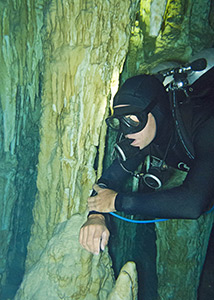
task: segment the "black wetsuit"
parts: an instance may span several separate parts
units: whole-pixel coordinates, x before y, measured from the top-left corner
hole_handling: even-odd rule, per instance
[[[142,150],[139,155],[122,163],[125,168],[132,171],[136,170],[140,163],[142,163],[147,155],[150,154],[163,159],[167,147],[171,138],[169,149],[165,161],[167,165],[177,168],[181,162],[185,164],[190,168],[186,177],[182,185],[171,189],[154,192],[130,192],[123,191],[124,185],[130,174],[121,167],[121,163],[117,158],[112,164],[103,174],[99,181],[104,183],[110,188],[118,192],[115,203],[115,207],[117,211],[121,211],[127,214],[139,214],[143,217],[175,219],[196,219],[205,211],[211,207],[214,197],[214,115],[212,105],[210,107],[202,104],[195,105],[192,113],[191,130],[191,138],[195,153],[195,158],[191,159],[186,153],[181,143],[175,128],[172,123],[166,123],[160,136],[154,140],[151,144]],[[137,268],[139,280],[139,300],[157,300],[158,281],[156,267],[156,233],[154,224],[139,224],[135,236],[137,242],[134,249],[134,253],[128,258],[135,261]],[[119,259],[112,256],[113,264]],[[111,239],[110,241],[110,253],[111,251]]]
[[[195,152],[195,159],[190,159],[186,154],[172,125],[165,126],[165,132],[161,133],[162,138],[159,138],[143,149],[139,155],[122,163],[126,169],[134,171],[145,158],[149,154],[150,154],[162,159],[172,133],[173,135],[165,161],[167,165],[178,168],[178,164],[182,162],[191,167],[182,185],[168,190],[147,193],[133,192],[129,193],[125,192],[120,192],[130,174],[121,167],[121,163],[117,158],[112,164],[103,174],[99,181],[106,183],[108,187],[118,192],[115,203],[115,207],[117,211],[122,211],[128,214],[140,214],[143,216],[149,216],[159,218],[169,218],[196,219],[208,208],[214,198],[214,115],[210,108],[202,105],[195,105],[193,112],[191,128],[192,141]]]

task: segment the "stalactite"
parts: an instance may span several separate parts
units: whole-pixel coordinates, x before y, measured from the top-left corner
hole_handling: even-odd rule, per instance
[[[167,0],[166,1],[158,0],[153,0],[152,2],[151,0],[150,13],[151,13],[150,18],[150,28],[149,35],[153,37],[157,37],[160,31],[162,23],[163,23],[163,19],[167,2]]]
[[[16,98],[18,86],[21,86],[23,100],[28,95],[30,96],[29,100],[31,101],[32,108],[34,108],[34,102],[35,96],[38,96],[39,78],[39,73],[38,71],[39,63],[42,59],[42,44],[40,31],[43,24],[43,13],[42,9],[39,10],[34,7],[33,1],[28,1],[28,5],[26,8],[26,1],[14,1],[15,10],[6,3],[2,4],[1,15],[2,24],[1,25],[1,51],[0,55],[1,59],[1,84],[0,82],[2,107],[4,114],[4,151],[6,152],[10,149],[14,155],[14,148],[11,144],[17,139],[15,130],[16,112]],[[36,14],[32,14],[32,10],[36,10]],[[36,1],[35,6],[38,5]],[[34,52],[36,48],[38,51]]]

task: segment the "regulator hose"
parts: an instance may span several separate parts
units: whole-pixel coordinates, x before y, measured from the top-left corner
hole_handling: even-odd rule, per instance
[[[115,217],[124,221],[137,224],[139,224],[154,223],[167,221],[170,219],[161,219],[145,220],[136,220],[127,218],[119,215],[113,212],[108,213]],[[98,185],[102,188],[107,188],[107,186],[103,183],[99,183]],[[205,212],[206,214],[211,213],[214,209],[214,205],[209,211]],[[93,190],[91,196],[95,196],[97,194],[95,190]]]
[[[121,216],[115,213],[112,212],[108,213],[115,217],[122,220],[127,222],[139,224],[152,223],[163,222],[168,220],[170,219],[163,219],[147,220],[135,220],[124,217]],[[209,211],[205,212],[205,214],[208,214],[214,211],[214,205]]]

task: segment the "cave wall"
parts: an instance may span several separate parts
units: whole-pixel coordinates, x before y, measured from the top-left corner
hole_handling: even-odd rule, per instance
[[[97,174],[94,169],[94,161],[98,151],[101,162],[104,150],[104,117],[108,112],[107,105],[111,96],[111,92],[117,85],[120,70],[127,53],[131,22],[136,8],[136,1],[131,2],[107,1],[80,1],[76,3],[68,1],[54,1],[48,6],[45,19],[44,64],[42,103],[42,111],[40,131],[41,136],[37,183],[38,193],[34,210],[34,224],[32,228],[32,236],[28,248],[29,253],[27,263],[28,268],[38,260],[42,251],[52,235],[56,225],[67,220],[74,214],[86,212],[86,200],[92,184],[101,171],[101,163],[98,163]]]
[[[122,76],[122,81],[135,74],[144,73],[148,73],[160,63],[167,61],[176,61],[186,63],[191,56],[205,48],[213,47],[214,41],[214,28],[213,24],[214,20],[213,5],[213,1],[207,0],[192,0],[188,1],[182,0],[175,1],[171,0],[166,1],[162,0],[140,0],[140,10],[136,18],[135,26],[132,27],[132,34],[130,40],[129,51],[123,71]],[[159,13],[152,14],[152,10]]]
[[[110,100],[118,88],[120,74],[123,69],[122,80],[141,72],[148,72],[158,63],[167,59],[186,61],[194,53],[202,49],[213,45],[213,7],[208,0],[185,1],[161,0],[122,1],[114,0],[80,0],[76,1],[60,0],[47,1],[43,0],[14,0],[12,1],[0,1],[1,38],[0,101],[0,218],[1,222],[0,233],[0,281],[2,299],[12,299],[21,281],[26,266],[24,279],[15,299],[107,299],[136,299],[137,284],[135,266],[129,262],[124,268],[116,284],[111,266],[111,260],[107,251],[98,257],[93,256],[81,248],[78,243],[79,228],[86,218],[86,201],[92,185],[102,172],[102,161],[105,149],[105,137],[106,131],[104,119],[108,112]],[[123,227],[119,228],[124,235]],[[27,259],[25,263],[27,245]]]
[[[30,235],[30,228],[33,221],[32,210],[35,200],[37,171],[36,166],[38,162],[39,144],[39,122],[41,111],[41,85],[43,53],[41,29],[43,25],[43,3],[31,1],[0,1],[0,18],[1,22],[0,29],[0,103],[0,246],[0,298],[2,299],[7,296],[13,295],[20,284],[23,276],[26,256],[26,249]]]

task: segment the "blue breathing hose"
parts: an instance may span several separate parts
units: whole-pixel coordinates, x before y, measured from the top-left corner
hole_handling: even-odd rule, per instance
[[[165,219],[149,220],[135,220],[124,217],[121,216],[115,213],[111,212],[110,213],[111,215],[117,218],[127,222],[140,224],[151,223],[161,222],[169,220],[170,219]],[[206,212],[206,214],[211,213],[214,209],[214,205],[210,210]]]
[[[141,224],[148,223],[161,222],[169,220],[167,219],[148,220],[135,220],[124,217],[121,216],[115,213],[111,212],[110,213],[111,215],[115,217],[124,221],[132,223],[136,223]]]

